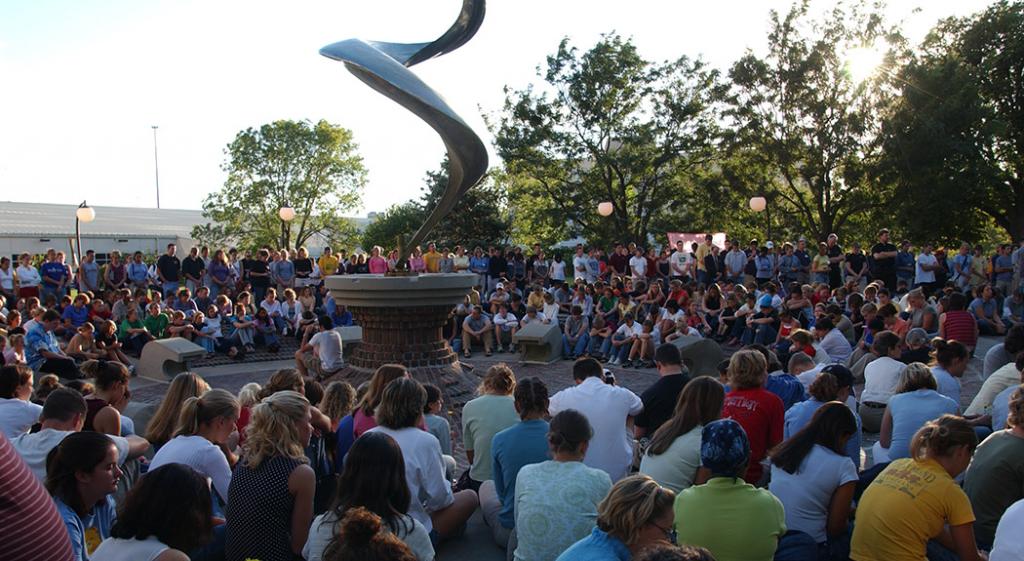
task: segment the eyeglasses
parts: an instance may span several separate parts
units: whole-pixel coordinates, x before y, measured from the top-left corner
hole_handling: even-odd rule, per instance
[[[678,537],[677,532],[674,526],[667,528],[661,526],[654,522],[651,522],[651,524],[663,532],[668,540],[671,544],[676,545]]]

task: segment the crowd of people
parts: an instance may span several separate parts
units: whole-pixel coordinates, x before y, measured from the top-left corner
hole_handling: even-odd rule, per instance
[[[477,394],[456,417],[447,417],[444,390],[415,381],[401,365],[383,365],[358,389],[338,380],[323,387],[317,380],[333,373],[312,337],[332,330],[340,305],[329,311],[317,278],[330,274],[381,273],[400,266],[379,248],[350,258],[328,252],[315,262],[304,252],[260,250],[253,259],[196,249],[174,269],[174,247],[155,264],[156,277],[97,307],[122,289],[117,264],[94,269],[88,256],[73,277],[65,267],[40,267],[41,277],[62,279],[29,293],[19,266],[5,290],[8,363],[0,372],[0,464],[11,467],[0,486],[12,513],[0,519],[25,525],[14,544],[25,558],[124,559],[433,559],[443,543],[458,539],[478,508],[497,546],[515,560],[759,560],[1020,559],[1024,548],[1018,529],[1024,521],[1024,331],[1020,279],[1024,252],[1000,245],[996,257],[965,245],[952,257],[925,244],[916,255],[881,231],[867,254],[854,243],[846,253],[832,235],[812,255],[804,240],[782,244],[701,243],[656,251],[620,244],[607,253],[578,246],[572,258],[498,248],[414,251],[407,265],[414,272],[470,272],[480,281],[454,313],[444,336],[463,354],[512,350],[515,331],[534,321],[560,328],[572,383],[556,393],[539,377],[520,378],[503,362],[488,367]],[[248,385],[237,395],[211,388],[195,373],[179,374],[142,436],[124,411],[130,397],[128,356],[155,335],[148,325],[112,335],[118,346],[91,347],[110,330],[94,309],[123,303],[125,318],[141,303],[174,326],[176,311],[194,320],[198,298],[224,298],[235,308],[294,301],[299,278],[310,301],[309,332],[284,314],[247,340],[233,331],[212,352],[245,352],[272,335],[302,339],[296,369],[278,370],[264,386]],[[675,342],[711,337],[733,351],[716,376],[690,376]],[[960,384],[983,333],[1005,338],[984,354],[983,387],[965,408]],[[609,367],[654,367],[658,380],[639,395],[619,385]],[[864,434],[878,434],[877,443],[864,453]],[[62,521],[66,532],[44,534]]]

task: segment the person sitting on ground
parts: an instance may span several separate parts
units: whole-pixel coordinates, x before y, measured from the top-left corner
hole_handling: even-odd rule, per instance
[[[60,324],[61,316],[56,310],[50,309],[42,312],[40,316],[27,324],[25,337],[26,359],[28,364],[35,372],[56,374],[63,379],[77,380],[85,377],[73,359],[62,351],[54,332]]]
[[[590,340],[590,321],[588,317],[584,316],[582,307],[578,305],[573,305],[570,314],[566,319],[563,328],[562,340],[563,346],[563,357],[568,360],[574,360],[587,352]]]
[[[471,349],[473,341],[481,343],[484,348],[486,356],[491,356],[491,321],[485,316],[483,316],[481,307],[477,305],[472,308],[470,315],[466,316],[462,326],[462,337],[463,353],[466,359],[471,357]]]
[[[147,307],[148,314],[143,321],[144,326],[151,335],[158,340],[167,337],[167,328],[170,322],[169,316],[161,311],[160,303],[154,302]]]
[[[330,419],[332,433],[337,432],[339,426],[343,418],[349,415],[352,411],[355,404],[355,399],[356,391],[348,381],[333,381],[324,389],[324,394],[317,407],[320,411]]]
[[[810,385],[810,399],[795,405],[785,413],[783,437],[788,439],[804,428],[811,420],[817,410],[827,403],[837,401],[846,404],[853,414],[858,428],[847,441],[845,452],[859,471],[861,464],[861,446],[862,436],[860,419],[856,412],[856,400],[853,387],[854,382],[852,374],[844,365],[830,364],[822,368]]]
[[[190,397],[183,404],[175,436],[157,451],[150,464],[150,470],[172,463],[188,465],[211,481],[212,488],[222,502],[227,500],[231,477],[231,468],[238,460],[228,447],[228,439],[234,431],[240,408],[237,400],[228,390],[214,389],[198,397]]]
[[[750,448],[750,460],[744,478],[749,484],[757,484],[762,478],[764,467],[761,462],[767,456],[767,451],[782,441],[784,413],[783,402],[777,395],[765,389],[764,385],[767,379],[767,363],[763,354],[753,349],[744,349],[733,354],[729,361],[728,375],[731,388],[725,398],[721,417],[736,420],[746,431]]]
[[[294,391],[280,391],[265,398],[253,408],[251,421],[246,428],[247,435],[243,449],[243,456],[232,474],[225,513],[228,521],[226,536],[226,558],[230,561],[243,561],[248,558],[263,559],[293,559],[300,554],[306,542],[312,518],[316,477],[304,452],[312,433],[310,404],[302,394]]]
[[[208,484],[201,474],[186,465],[172,463],[158,468],[151,468],[132,489],[119,509],[117,520],[110,529],[110,536],[101,543],[90,558],[91,561],[117,561],[129,559],[159,561],[189,561],[189,554],[212,540],[212,510]]]
[[[408,370],[402,364],[385,364],[378,367],[369,381],[369,385],[353,414],[353,437],[358,438],[364,433],[376,426],[375,413],[381,402],[384,390],[390,382],[396,379],[410,377]]]
[[[49,394],[39,417],[41,429],[37,432],[26,433],[12,440],[11,443],[30,469],[41,481],[46,479],[46,457],[55,448],[69,435],[81,431],[84,424],[87,408],[85,400],[79,392],[66,388],[59,388]],[[138,436],[131,435],[126,437],[107,435],[117,448],[119,465],[143,455],[149,448],[149,442]]]
[[[426,527],[408,514],[413,499],[406,481],[406,471],[402,451],[393,437],[377,432],[371,432],[355,440],[349,451],[335,489],[333,502],[329,510],[314,519],[309,530],[309,538],[302,551],[302,557],[307,561],[319,561],[330,558],[327,549],[351,546],[345,543],[346,536],[341,531],[346,514],[361,508],[380,517],[384,531],[405,543],[412,551],[417,561],[433,561],[435,553]]]
[[[477,491],[483,482],[493,479],[492,468],[491,443],[494,436],[499,432],[519,422],[512,395],[516,386],[515,375],[506,363],[499,363],[489,368],[477,390],[479,396],[465,404],[462,414],[462,428],[463,444],[470,467],[470,487]]]
[[[18,364],[27,365],[27,361],[25,351],[25,336],[21,333],[10,334],[7,339],[8,343],[7,347],[2,351],[3,363],[11,365]]]
[[[974,290],[975,298],[971,302],[968,309],[973,314],[978,326],[979,334],[984,335],[1001,335],[1005,333],[1006,329],[1001,318],[992,286],[987,283]]]
[[[627,431],[631,429],[633,419],[643,411],[643,403],[637,395],[625,388],[604,383],[604,370],[599,362],[592,358],[581,358],[574,362],[572,373],[575,385],[556,393],[550,400],[549,411],[553,415],[565,410],[574,409],[586,416],[594,431],[594,439],[588,448],[584,461],[588,466],[604,470],[615,481],[625,476],[633,457],[633,443]]]
[[[947,341],[940,338],[933,338],[931,345],[932,349],[931,358],[931,371],[936,380],[938,392],[959,404],[961,400],[961,385],[960,380],[966,372],[970,359],[968,350],[962,343],[953,340]]]
[[[973,314],[966,310],[966,298],[961,292],[954,292],[949,295],[949,306],[939,317],[939,332],[938,336],[946,340],[957,340],[964,344],[973,354],[979,332],[978,324]]]
[[[382,518],[366,509],[359,507],[350,510],[340,522],[337,537],[325,551],[323,559],[327,561],[417,561],[417,557],[407,544],[385,530]]]
[[[424,384],[424,388],[427,394],[427,402],[424,409],[424,422],[428,431],[437,438],[441,446],[442,453],[445,458],[446,464],[448,464],[448,458],[452,457],[452,431],[449,421],[442,414],[444,406],[444,397],[440,389],[435,384]]]
[[[151,418],[147,426],[146,438],[153,446],[156,452],[174,436],[184,403],[191,398],[199,398],[211,389],[202,377],[193,372],[183,372],[176,375],[168,387],[156,411]]]
[[[333,328],[333,323],[329,316],[321,315],[318,319],[319,330],[306,340],[305,336],[302,344],[295,354],[297,369],[304,375],[311,375],[320,380],[327,378],[342,369],[345,365],[343,357],[343,343],[340,333]]]
[[[657,544],[644,549],[638,556],[632,557],[637,561],[716,561],[707,549],[700,547],[684,546],[680,546],[668,544]]]
[[[477,494],[471,490],[464,490],[453,494],[449,481],[445,479],[444,467],[437,439],[419,427],[422,423],[422,412],[426,402],[426,393],[419,382],[405,377],[391,381],[384,390],[375,417],[378,425],[369,431],[383,433],[395,439],[401,449],[405,462],[406,480],[411,494],[418,499],[412,502],[407,513],[427,528],[436,532],[438,539],[454,538],[479,505]]]
[[[547,388],[539,378],[533,377],[519,381],[514,390],[515,408],[521,420],[494,435],[490,448],[493,479],[484,481],[479,490],[481,509],[485,522],[490,528],[495,542],[504,549],[508,546],[510,534],[515,525],[514,501],[517,476],[523,466],[543,462],[551,458],[547,440],[549,423],[543,419],[547,415],[549,402]]]
[[[650,368],[655,366],[653,359],[655,348],[660,342],[660,333],[656,331],[654,323],[652,319],[645,319],[642,324],[641,332],[634,341],[629,351],[628,358],[621,366],[625,367]]]
[[[899,360],[905,364],[909,364],[915,362],[928,363],[930,360],[932,349],[929,345],[929,341],[925,330],[920,328],[913,328],[908,331],[905,338],[905,343],[907,347],[900,355]]]
[[[749,473],[748,464],[752,461],[750,444],[743,426],[731,419],[720,419],[703,426],[701,437],[701,475],[698,482],[707,481],[681,491],[675,501],[675,526],[680,544],[705,547],[720,561],[767,561],[772,559],[780,538],[786,531],[784,510],[781,502],[767,490],[756,488],[743,481],[744,474]]]
[[[821,349],[827,354],[831,362],[845,363],[852,353],[852,348],[849,342],[843,334],[834,325],[830,319],[826,318],[822,318],[816,321],[814,328],[816,337],[818,338]]]
[[[865,384],[861,396],[861,403],[858,409],[866,432],[877,433],[881,428],[885,408],[895,391],[898,384],[900,374],[906,366],[898,360],[900,353],[900,340],[896,334],[887,331],[883,331],[875,335],[872,345],[872,351],[878,358],[867,364],[864,369]]]
[[[1014,362],[1016,355],[1024,349],[1024,325],[1009,327],[1003,341],[994,345],[986,352],[983,363],[982,378],[986,379],[996,370],[1006,364]]]
[[[599,504],[596,525],[590,535],[574,544],[558,557],[556,561],[585,561],[601,559],[629,559],[652,546],[670,543],[675,495],[672,491],[661,487],[650,477],[643,475],[634,475],[617,482],[609,492],[607,497]]]
[[[86,322],[77,328],[74,337],[73,335],[65,348],[65,353],[78,361],[94,360],[101,358],[106,358],[106,355],[97,348],[94,335],[95,331],[95,327],[92,323]]]
[[[28,432],[34,424],[38,422],[43,407],[30,401],[33,389],[33,371],[25,365],[12,364],[0,367],[0,431],[12,440]]]
[[[613,333],[613,328],[599,315],[595,315],[588,334],[590,340],[586,355],[604,361],[607,357],[603,351],[606,342]]]
[[[644,411],[636,417],[634,434],[638,438],[649,437],[673,416],[676,411],[680,393],[691,380],[689,374],[685,372],[679,348],[674,345],[666,343],[658,346],[654,354],[654,362],[659,374],[659,379],[640,395],[644,406]]]
[[[633,314],[627,312],[621,316],[623,320],[610,338],[606,339],[601,353],[609,358],[608,365],[619,365],[628,366],[629,361],[628,357],[634,343],[643,331],[642,325],[635,321]]]
[[[553,560],[574,543],[588,535],[596,522],[598,504],[605,498],[612,485],[607,472],[585,466],[583,460],[594,433],[586,417],[578,411],[570,409],[555,414],[550,421],[547,440],[552,460],[523,466],[516,477],[514,498],[515,534],[508,545],[515,561]]]
[[[790,532],[802,532],[814,540],[818,559],[848,559],[849,541],[848,529],[853,497],[858,480],[858,469],[846,454],[847,443],[859,429],[853,412],[845,405],[837,401],[829,401],[817,409],[808,423],[770,452],[771,478],[769,489],[781,502],[784,508],[786,529]],[[788,535],[780,546],[780,550],[784,548]]]
[[[113,441],[105,435],[90,431],[74,433],[66,436],[48,453],[45,486],[52,496],[58,512],[64,521],[71,543],[75,561],[88,561],[102,540],[109,537],[111,528],[116,516],[113,494],[117,489],[119,479],[122,475],[118,462],[119,452]]]
[[[515,352],[514,336],[519,327],[519,323],[515,315],[510,313],[507,304],[503,303],[499,307],[498,313],[493,316],[493,324],[494,334],[498,352],[505,352],[505,346],[507,345],[510,352]]]
[[[964,413],[968,417],[983,415],[993,406],[996,397],[1007,389],[1019,385],[1024,368],[1024,350],[1016,358],[1015,362],[1004,365],[992,373],[984,382]]]
[[[143,321],[139,319],[139,311],[134,305],[126,311],[125,317],[121,322],[118,328],[118,339],[123,344],[125,349],[130,353],[140,356],[143,348],[148,342],[155,338],[150,334]]]
[[[851,544],[851,558],[857,560],[892,559],[957,558],[963,561],[979,561],[984,558],[978,552],[973,529],[974,516],[969,499],[954,479],[968,467],[978,440],[972,426],[960,417],[945,415],[938,419],[930,421],[915,434],[910,445],[911,457],[896,460],[887,466],[867,488],[858,503]]]
[[[656,430],[642,459],[639,472],[654,478],[660,485],[677,493],[693,485],[700,465],[700,440],[703,426],[720,418],[725,395],[723,386],[711,377],[701,377],[687,383],[678,396],[674,415]]]

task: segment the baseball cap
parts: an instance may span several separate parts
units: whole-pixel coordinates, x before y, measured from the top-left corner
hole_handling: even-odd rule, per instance
[[[496,283],[495,288],[496,289],[504,289],[505,287],[503,283],[499,282],[500,283]]]
[[[759,307],[772,307],[772,302],[773,298],[769,295],[765,295],[760,298],[758,303]]]
[[[710,470],[713,475],[739,476],[738,470],[747,463],[750,455],[750,447],[748,437],[740,424],[731,419],[720,419],[707,424],[702,428],[702,439],[700,451],[701,457],[701,465]]]
[[[854,380],[853,375],[849,368],[839,363],[833,363],[825,366],[821,369],[820,373],[829,373],[836,377],[840,388],[853,386]]]
[[[774,248],[774,244],[773,241],[768,240],[765,245],[769,249],[770,249]]]

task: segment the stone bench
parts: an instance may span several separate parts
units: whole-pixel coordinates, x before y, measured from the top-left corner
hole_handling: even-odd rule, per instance
[[[140,359],[136,367],[136,373],[140,376],[161,381],[167,381],[179,373],[190,370],[190,361],[203,358],[207,355],[204,348],[180,337],[155,340],[148,343],[143,347]]]
[[[341,337],[344,347],[348,348],[350,346],[358,344],[362,341],[362,336],[363,332],[361,327],[357,325],[350,326],[338,326],[333,329],[338,332]]]
[[[513,337],[513,341],[520,349],[520,360],[525,363],[547,364],[562,358],[562,335],[557,323],[546,324],[538,322],[533,322],[519,329]]]
[[[693,336],[683,336],[670,342],[679,348],[682,360],[692,376],[709,376],[718,377],[718,365],[725,357],[720,345],[714,340]]]

